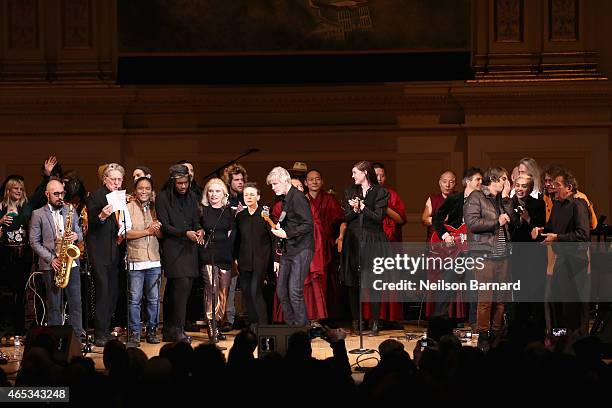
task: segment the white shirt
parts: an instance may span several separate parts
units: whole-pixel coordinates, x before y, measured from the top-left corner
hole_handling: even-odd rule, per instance
[[[118,224],[119,226],[118,237],[121,236],[121,237],[125,236],[126,232],[132,230],[132,224],[131,217],[129,211],[127,211],[119,210],[119,217]],[[125,223],[127,226],[127,228],[125,227],[124,222],[124,214],[125,216]],[[116,216],[114,212],[114,214],[110,216]]]
[[[63,236],[65,224],[63,215],[61,213],[62,208],[57,209],[52,206],[48,203],[48,208],[50,209],[54,223],[56,236],[57,238],[61,239]]]

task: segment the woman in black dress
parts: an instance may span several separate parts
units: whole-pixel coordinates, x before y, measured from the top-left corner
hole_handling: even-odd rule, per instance
[[[258,324],[268,324],[268,319],[267,309],[263,294],[264,279],[269,269],[272,256],[272,239],[268,223],[262,216],[262,209],[258,204],[260,197],[259,189],[255,183],[246,183],[243,193],[246,209],[236,214],[236,232],[234,254],[240,275],[240,281],[248,312],[249,321],[251,329],[255,331]]]
[[[370,162],[362,161],[355,164],[352,169],[352,177],[355,183],[346,189],[343,205],[347,226],[344,232],[342,251],[343,266],[340,280],[349,288],[349,298],[353,322],[353,327],[356,331],[358,323],[360,303],[359,287],[360,277],[369,278],[373,276],[368,265],[372,264],[371,257],[375,255],[380,256],[380,251],[388,252],[386,236],[383,229],[383,221],[388,203],[389,193],[378,183],[375,171]],[[371,335],[377,335],[380,329],[378,319],[380,302],[371,302],[371,309],[373,318],[371,324]]]
[[[209,339],[215,343],[219,340],[225,340],[225,335],[219,332],[218,327],[225,314],[229,288],[231,280],[231,273],[234,220],[231,209],[227,206],[228,198],[228,190],[222,179],[214,178],[208,181],[204,188],[202,200],[200,223],[205,232],[204,239],[204,246],[200,246],[200,262],[204,283],[204,305],[208,326]],[[215,302],[215,312],[213,313],[213,298]],[[216,322],[213,328],[213,314]],[[213,278],[214,280],[214,295],[213,292]]]

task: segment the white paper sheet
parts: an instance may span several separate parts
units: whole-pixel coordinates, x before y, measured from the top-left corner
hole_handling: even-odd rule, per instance
[[[107,201],[112,207],[112,211],[114,212],[119,210],[124,211],[127,209],[126,202],[126,190],[117,190],[110,193],[106,195]]]

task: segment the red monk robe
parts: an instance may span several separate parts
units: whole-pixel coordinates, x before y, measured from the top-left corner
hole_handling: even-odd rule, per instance
[[[328,318],[326,295],[327,291],[327,268],[333,257],[334,244],[333,229],[334,223],[342,222],[343,212],[340,206],[333,196],[324,192],[320,192],[315,199],[307,193],[313,217],[314,229],[313,234],[315,245],[313,256],[310,266],[310,272],[304,281],[304,298],[309,320],[316,320]],[[274,322],[283,322],[282,310],[275,295],[274,308]],[[278,200],[272,208],[272,218],[276,223],[280,216],[282,203]]]
[[[340,285],[337,273],[337,268],[332,268],[332,262],[337,251],[335,243],[337,226],[344,220],[344,214],[342,208],[336,199],[333,195],[323,191],[321,191],[314,197],[309,193],[306,194],[311,206],[314,220],[320,219],[320,234],[317,234],[317,223],[315,220],[315,251],[320,245],[324,263],[324,273],[321,277],[322,295],[327,307],[326,310],[326,316],[334,318],[340,317],[345,306],[343,302],[343,292],[344,288]],[[307,299],[306,303],[309,315],[310,317],[310,309]],[[311,275],[313,272],[313,265],[311,262]],[[305,298],[308,296],[305,289]],[[319,292],[314,291],[315,294]]]
[[[389,297],[388,301],[384,301],[380,303],[380,308],[379,319],[390,321],[398,321],[403,320],[403,304],[399,302],[393,301],[394,295],[392,292],[384,295]],[[401,226],[389,216],[385,216],[383,220],[383,229],[389,242],[402,242],[402,235]],[[396,191],[384,185],[389,193],[388,207],[400,215],[405,221],[406,215],[405,205]],[[371,316],[370,304],[366,302],[363,306],[364,319],[369,320]]]

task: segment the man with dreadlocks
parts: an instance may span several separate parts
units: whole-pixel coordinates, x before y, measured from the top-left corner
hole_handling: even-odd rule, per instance
[[[169,178],[156,200],[156,211],[163,235],[162,246],[162,263],[167,280],[166,289],[164,295],[164,324],[163,341],[192,341],[184,332],[187,302],[193,281],[198,275],[198,245],[202,245],[204,233],[199,222],[197,197],[190,189],[190,179],[187,167],[180,164],[171,166]]]

